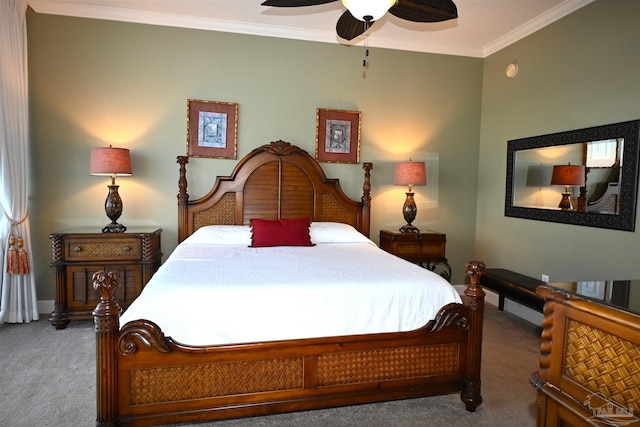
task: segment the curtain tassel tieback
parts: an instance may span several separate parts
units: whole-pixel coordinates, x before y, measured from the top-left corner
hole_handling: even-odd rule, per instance
[[[24,248],[24,241],[22,237],[18,236],[17,239],[12,233],[9,237],[9,247],[7,251],[7,263],[6,272],[9,274],[14,274],[23,275],[29,273],[29,264],[27,252]],[[25,214],[24,218],[18,221],[12,219],[5,211],[4,213],[10,223],[12,228],[15,230],[17,226],[26,220],[29,214]]]
[[[29,265],[27,253],[23,246],[24,246],[24,240],[20,237],[16,238],[12,234],[9,238],[9,246],[7,254],[7,273],[12,274],[29,274]]]
[[[17,274],[18,267],[17,254],[17,249],[15,246],[15,237],[12,235],[10,235],[9,240],[9,247],[7,253],[7,265],[6,272],[10,274]]]
[[[18,257],[18,274],[29,274],[29,263],[28,259],[27,252],[24,248],[24,242],[22,238],[18,236],[17,241],[18,249],[17,253]]]

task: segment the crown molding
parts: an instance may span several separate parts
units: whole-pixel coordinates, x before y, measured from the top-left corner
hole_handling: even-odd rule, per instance
[[[497,39],[483,48],[482,57],[486,57],[522,39],[568,15],[596,0],[568,0],[551,9],[545,13],[526,23]]]
[[[339,44],[345,44],[344,40],[339,39],[333,31],[313,30],[255,23],[251,23],[219,19],[123,8],[61,1],[41,0],[29,0],[29,6],[38,13],[94,19],[100,19],[124,22],[233,33]],[[368,45],[372,47],[470,57],[484,58],[512,44],[584,6],[596,0],[568,0],[480,49],[460,47],[453,47],[449,45],[431,44],[416,40],[397,40],[387,39],[374,33],[368,36]],[[347,44],[355,45],[362,40],[359,38]]]

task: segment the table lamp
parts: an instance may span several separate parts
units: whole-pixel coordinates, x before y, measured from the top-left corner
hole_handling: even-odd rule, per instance
[[[426,173],[425,162],[415,162],[411,161],[397,163],[395,167],[394,180],[394,185],[407,185],[408,189],[403,207],[403,213],[406,224],[400,228],[401,232],[419,233],[419,229],[411,223],[415,219],[417,212],[417,207],[414,198],[414,193],[411,186],[426,185]]]
[[[565,190],[562,194],[562,198],[558,207],[562,210],[573,210],[573,207],[569,191],[569,187],[574,186],[580,187],[585,186],[585,169],[584,165],[571,165],[570,163],[566,165],[555,165],[552,172],[551,185],[561,185],[565,186]]]
[[[105,147],[94,148],[91,153],[90,170],[90,175],[107,176],[111,176],[112,180],[111,185],[108,185],[109,192],[105,202],[105,213],[112,222],[102,229],[102,233],[120,233],[126,231],[126,227],[116,222],[121,215],[123,207],[122,201],[118,193],[119,186],[115,183],[116,175],[127,176],[132,176],[132,169],[129,150],[122,148],[115,148],[111,146]]]

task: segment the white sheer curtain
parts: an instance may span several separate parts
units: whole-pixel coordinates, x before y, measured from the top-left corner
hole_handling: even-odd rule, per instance
[[[28,146],[29,142],[28,123],[28,84],[26,16],[27,0],[0,0],[0,191],[0,205],[3,211],[0,220],[1,276],[0,323],[7,322],[11,323],[28,322],[39,319],[33,268],[26,274],[7,273],[9,246],[14,251],[18,244],[10,245],[9,235],[22,238],[28,261],[32,260],[30,228],[27,208],[28,202]]]

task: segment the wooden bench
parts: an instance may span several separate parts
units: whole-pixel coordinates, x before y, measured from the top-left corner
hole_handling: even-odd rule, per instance
[[[543,312],[544,299],[536,293],[536,287],[546,284],[541,281],[506,269],[494,268],[487,269],[480,281],[481,285],[498,293],[499,297],[499,310],[504,310],[505,297],[520,303],[539,312]]]

